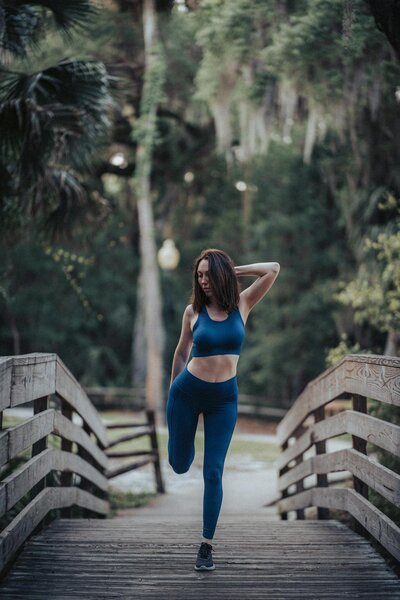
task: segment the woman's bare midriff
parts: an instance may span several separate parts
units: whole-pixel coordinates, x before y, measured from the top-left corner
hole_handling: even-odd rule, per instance
[[[215,383],[225,381],[235,376],[237,371],[237,366],[239,358],[239,355],[229,354],[231,355],[219,355],[204,357],[195,357],[191,359],[187,365],[188,371],[195,376],[206,381]]]

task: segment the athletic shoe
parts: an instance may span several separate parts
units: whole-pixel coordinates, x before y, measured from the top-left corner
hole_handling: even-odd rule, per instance
[[[212,549],[213,551],[212,545],[205,542],[202,542],[198,551],[196,563],[194,568],[197,570],[214,570],[215,568],[212,557]]]

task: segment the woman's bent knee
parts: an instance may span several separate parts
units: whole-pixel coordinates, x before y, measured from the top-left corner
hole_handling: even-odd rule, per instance
[[[189,464],[178,464],[171,460],[169,460],[169,463],[172,468],[173,468],[174,472],[178,474],[182,474],[188,471],[191,465],[191,463]]]

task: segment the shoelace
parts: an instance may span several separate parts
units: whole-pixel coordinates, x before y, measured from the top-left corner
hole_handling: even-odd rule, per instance
[[[202,558],[207,558],[212,549],[215,553],[215,551],[212,546],[207,544],[208,543],[202,543],[200,547],[200,551],[199,551],[201,559]]]

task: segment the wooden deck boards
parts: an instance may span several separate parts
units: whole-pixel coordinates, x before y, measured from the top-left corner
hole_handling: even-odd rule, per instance
[[[59,519],[29,541],[0,586],[0,599],[43,600],[81,600],[150,598],[167,600],[178,599],[274,599],[337,600],[360,598],[400,600],[400,581],[366,540],[337,521],[267,521],[260,515],[221,515],[214,539],[216,569],[211,572],[196,572],[194,566],[201,535],[201,524],[197,518],[187,516],[162,518],[150,515],[101,520],[93,519]]]

